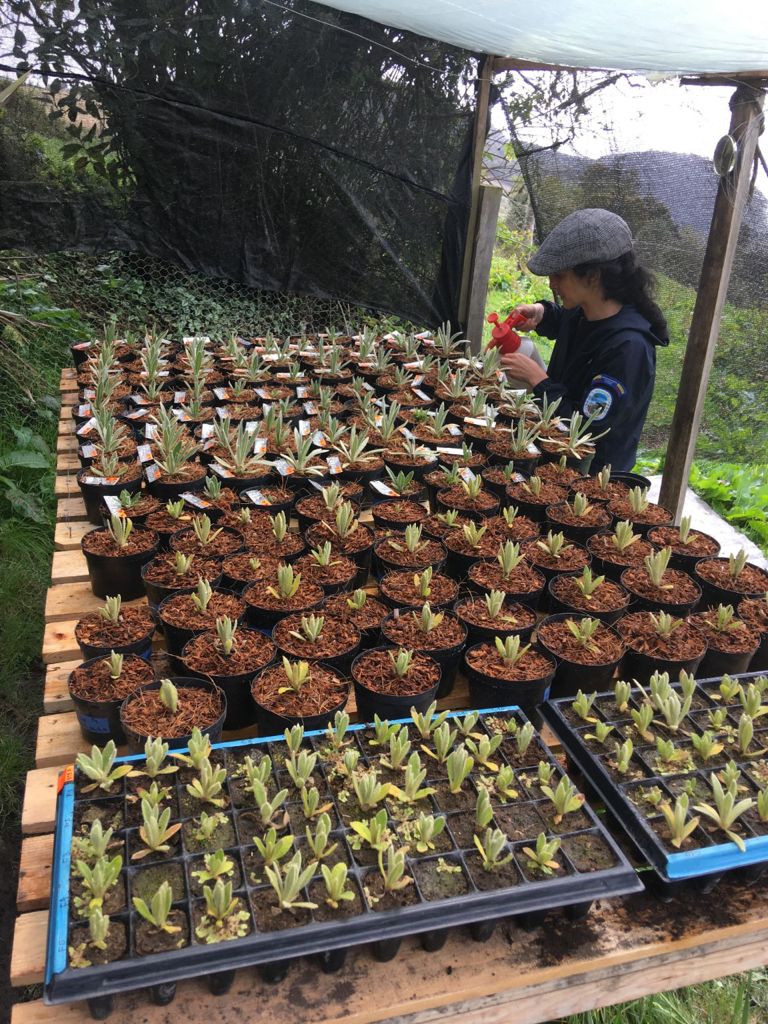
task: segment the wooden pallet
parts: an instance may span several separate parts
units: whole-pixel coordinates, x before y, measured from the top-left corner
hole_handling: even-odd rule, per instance
[[[440,1019],[441,1023],[530,1024],[755,967],[768,963],[768,897],[759,889],[752,890],[725,883],[709,898],[665,905],[644,894],[595,906],[584,922],[571,922],[561,915],[551,915],[544,926],[526,932],[505,921],[486,944],[474,944],[459,930],[439,953],[425,954],[414,940],[407,940],[395,961],[380,965],[364,949],[351,952],[343,972],[326,976],[309,960],[298,961],[283,984],[266,985],[255,970],[240,970],[229,996],[212,998],[202,980],[179,983],[176,1001],[168,1008],[154,1007],[145,991],[117,997],[112,1022],[164,1024],[170,1020],[239,1022],[267,1005],[274,1024],[295,1024],[297,1016],[310,1024],[360,1024],[387,1019],[418,1024]],[[78,617],[102,603],[91,594],[83,559],[73,539],[87,530],[78,491],[73,497],[60,499],[52,582],[46,601],[43,657],[46,664],[44,711],[39,724],[35,769],[28,773],[22,815],[23,838],[11,972],[12,985],[40,984],[43,976],[58,772],[84,748],[65,684],[69,673],[80,660],[72,631]],[[85,1003],[49,1008],[39,1000],[14,1006],[12,1024],[80,1024],[90,1019]],[[71,455],[72,421],[63,407],[59,454]],[[461,679],[444,705],[464,707],[469,697]],[[73,395],[74,371],[63,371],[61,397]],[[58,484],[71,478],[67,471],[57,477]]]

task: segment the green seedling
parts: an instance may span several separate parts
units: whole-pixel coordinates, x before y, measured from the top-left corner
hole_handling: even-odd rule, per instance
[[[684,791],[676,798],[674,808],[667,802],[659,803],[659,809],[663,815],[670,834],[670,840],[675,849],[680,849],[698,826],[701,820],[699,816],[688,818],[689,798]]]
[[[503,639],[497,636],[494,641],[495,648],[499,656],[506,666],[513,668],[522,660],[531,648],[530,644],[522,645],[519,634],[513,634]]]
[[[120,517],[113,513],[107,528],[109,533],[116,545],[122,550],[127,546],[131,534],[133,530],[133,523],[131,519],[127,517]]]
[[[244,909],[238,910],[241,905],[240,900],[232,895],[233,886],[231,881],[224,882],[220,877],[212,887],[208,885],[203,886],[203,894],[205,902],[205,913],[195,931],[196,936],[209,944],[243,937],[249,933],[250,914]]]
[[[400,891],[412,883],[413,879],[405,874],[405,850],[396,850],[391,843],[385,850],[379,850],[378,861],[379,869],[385,892],[392,892]]]
[[[575,583],[585,600],[591,601],[596,591],[601,587],[605,580],[605,575],[593,576],[592,570],[589,566],[585,566],[580,577],[575,579]]]
[[[285,813],[281,816],[282,820],[278,820],[277,815],[288,797],[288,790],[284,788],[278,791],[274,797],[270,800],[265,784],[255,776],[248,787],[253,800],[263,828],[267,829],[275,823],[279,826],[288,818]]]
[[[287,856],[293,845],[293,836],[289,834],[279,837],[275,828],[271,826],[261,837],[253,836],[253,842],[259,854],[264,868],[276,865]]]
[[[302,688],[310,678],[311,670],[310,664],[306,661],[290,662],[286,657],[282,657],[282,663],[283,671],[287,682],[286,686],[277,688],[280,694],[291,691],[296,693],[300,693]]]
[[[360,809],[364,811],[371,811],[388,796],[392,793],[392,785],[378,782],[378,774],[375,769],[357,774],[352,777],[352,786]]]
[[[213,596],[213,589],[208,581],[200,577],[195,590],[191,596],[192,603],[199,614],[204,615]]]
[[[448,777],[449,789],[452,794],[457,794],[461,791],[463,784],[471,772],[474,766],[474,760],[468,753],[464,744],[459,744],[450,754],[446,762],[446,769]]]
[[[229,657],[234,649],[237,630],[237,622],[228,617],[216,618],[215,628],[217,636],[217,647],[223,653],[225,657]]]
[[[623,775],[629,773],[630,765],[634,750],[632,740],[628,739],[621,744],[615,743],[615,753],[614,762],[616,770],[619,774]]]
[[[512,860],[513,856],[511,852],[502,857],[502,853],[507,846],[506,837],[499,828],[486,828],[482,839],[476,834],[472,837],[480,857],[483,869],[489,872],[497,871]]]
[[[435,792],[434,788],[423,787],[423,783],[426,778],[427,772],[423,766],[418,753],[414,751],[410,756],[405,771],[402,787],[390,786],[390,794],[400,802],[406,804],[412,804],[424,799]]]
[[[136,851],[132,855],[131,860],[139,860],[153,853],[167,853],[171,851],[170,841],[181,828],[181,823],[170,824],[171,808],[167,807],[162,811],[145,799],[141,801],[142,819],[142,824],[139,828],[139,835],[145,847]]]
[[[301,573],[295,573],[292,565],[287,564],[280,566],[277,570],[277,588],[271,586],[267,587],[267,593],[276,598],[282,600],[289,600],[295,596],[300,586],[301,580]]]
[[[692,745],[699,756],[705,761],[709,760],[717,756],[724,748],[724,744],[718,741],[712,732],[706,730],[703,734],[699,735],[692,733],[690,737]]]
[[[354,833],[350,838],[350,844],[354,850],[360,850],[364,844],[375,851],[382,852],[391,842],[391,834],[388,827],[388,817],[386,809],[382,808],[374,816],[362,821],[352,821],[350,826]]]
[[[458,733],[458,729],[451,729],[449,722],[446,720],[432,732],[432,742],[435,749],[433,752],[427,745],[422,745],[422,750],[429,756],[435,759],[439,763],[444,765],[452,749]]]
[[[204,867],[191,872],[192,876],[201,884],[215,881],[220,878],[223,880],[234,875],[235,863],[221,850],[205,854],[203,858]]]
[[[306,788],[310,782],[317,763],[317,754],[305,750],[301,750],[297,757],[293,757],[286,762],[286,768],[296,788],[300,790]]]
[[[610,734],[610,733],[614,731],[614,727],[606,723],[595,720],[594,733],[586,733],[584,737],[587,740],[593,740],[604,746]]]
[[[73,836],[72,843],[72,853],[85,861],[96,861],[106,856],[113,834],[113,828],[108,828],[105,832],[101,822],[98,818],[91,823],[88,835],[82,836]]]
[[[528,860],[529,871],[547,876],[553,875],[562,866],[555,858],[561,844],[560,839],[555,838],[548,840],[543,832],[537,836],[535,849],[524,847],[522,852]]]
[[[620,553],[626,551],[630,546],[640,540],[641,535],[633,532],[631,523],[625,520],[617,523],[611,535],[611,542],[615,548]]]
[[[102,908],[105,897],[110,889],[117,883],[123,864],[122,856],[117,855],[110,860],[105,856],[98,858],[92,866],[82,860],[76,861],[76,868],[81,880],[83,889],[83,895],[75,897],[74,902],[81,916],[87,916],[94,907]]]
[[[329,858],[339,846],[336,842],[330,843],[329,838],[331,830],[331,819],[325,811],[318,815],[314,833],[309,826],[305,826],[305,835],[308,848],[312,853],[314,862],[317,863]]]
[[[554,823],[559,824],[567,814],[580,810],[584,803],[585,799],[584,795],[579,792],[567,776],[563,776],[554,791],[549,785],[543,785],[541,789],[551,802],[555,809]]]
[[[580,688],[577,692],[576,697],[572,703],[571,708],[578,717],[585,722],[593,723],[598,720],[590,714],[597,695],[596,691],[589,695],[585,694]]]
[[[192,526],[195,537],[199,544],[204,549],[212,545],[216,538],[221,532],[221,528],[214,530],[210,518],[204,514],[194,518]]]
[[[92,780],[92,784],[82,787],[82,792],[90,792],[98,788],[108,793],[116,783],[131,771],[131,765],[127,764],[114,765],[116,754],[116,746],[112,739],[102,748],[92,746],[90,755],[81,752],[77,758],[76,763],[79,770],[88,778]]]
[[[338,909],[342,902],[356,900],[356,894],[354,890],[348,887],[348,869],[345,863],[339,862],[331,868],[321,863],[321,871],[325,888],[327,894],[325,902],[333,909]]]
[[[436,847],[435,841],[439,835],[443,833],[446,823],[445,817],[441,816],[435,817],[422,812],[417,819],[404,822],[400,830],[401,834],[415,849],[417,853],[424,854],[434,851]]]
[[[738,819],[755,805],[754,799],[746,798],[737,801],[737,790],[735,784],[724,789],[716,775],[713,772],[710,776],[710,782],[715,805],[699,804],[694,807],[697,812],[714,822],[738,847],[744,853],[746,848],[741,837],[734,829]]]
[[[307,820],[312,820],[322,814],[327,812],[332,806],[331,802],[320,804],[320,793],[316,786],[306,786],[299,790],[304,816]]]
[[[181,927],[171,923],[170,918],[173,896],[172,889],[168,881],[164,879],[152,897],[149,906],[141,897],[132,897],[133,905],[138,913],[155,928],[168,934],[177,934],[181,931]]]
[[[491,759],[498,750],[503,740],[503,736],[500,733],[490,737],[483,735],[478,739],[467,738],[466,743],[467,748],[473,756],[475,763],[490,772],[498,772],[498,765]]]
[[[170,755],[180,761],[186,766],[199,771],[203,762],[209,759],[212,751],[210,738],[207,734],[203,734],[196,725],[192,731],[188,745],[188,750],[187,754],[174,752]]]
[[[393,770],[400,770],[404,767],[407,757],[409,756],[411,745],[408,735],[408,730],[405,725],[391,735],[389,743],[389,752],[388,757],[381,757],[381,764]]]
[[[614,690],[615,702],[617,710],[619,714],[625,714],[629,709],[629,702],[632,690],[631,684],[620,679],[615,685]]]
[[[448,716],[448,712],[444,711],[438,714],[437,711],[437,702],[433,701],[423,714],[411,708],[411,718],[422,741],[429,742],[432,733],[444,723]]]

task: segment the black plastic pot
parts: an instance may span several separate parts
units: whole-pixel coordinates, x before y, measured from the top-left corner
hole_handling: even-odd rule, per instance
[[[632,472],[615,472],[611,471],[611,481],[621,482],[625,484],[631,489],[638,486],[645,491],[651,487],[651,480],[639,474]]]
[[[620,576],[619,581],[628,592],[633,600],[633,611],[651,611],[655,613],[662,610],[678,618],[684,618],[691,614],[700,605],[702,594],[701,585],[691,577],[699,592],[695,600],[683,603],[676,603],[652,600],[635,593],[625,581],[628,570],[624,569]]]
[[[256,712],[250,689],[251,682],[261,670],[274,662],[274,653],[270,662],[252,671],[229,676],[217,675],[208,676],[196,671],[188,665],[185,659],[186,650],[191,641],[187,641],[180,659],[190,677],[211,681],[222,690],[226,698],[226,715],[223,728],[227,730],[240,730],[250,726],[256,721]]]
[[[146,578],[146,570],[148,563],[141,567],[141,574],[150,610],[154,618],[157,619],[159,607],[165,599],[185,591],[189,592],[190,588],[186,586],[182,587],[170,587],[157,584],[152,582]],[[223,581],[220,574],[214,578],[207,580],[213,589],[218,589]]]
[[[385,499],[372,506],[371,513],[375,526],[379,528],[402,532],[410,525],[417,524],[427,517],[427,511],[418,502],[408,501],[415,506],[413,510],[414,517],[409,523],[392,517],[388,514],[393,504],[400,504],[403,499]],[[418,519],[416,508],[420,509]]]
[[[184,647],[193,638],[209,631],[211,627],[197,630],[192,630],[175,626],[162,619],[163,607],[173,598],[181,594],[193,594],[196,588],[185,588],[170,594],[162,600],[158,606],[157,613],[165,639],[165,646],[168,653],[175,657],[181,658]],[[214,592],[228,594],[234,597],[240,597],[233,591],[229,591],[216,587]]]
[[[559,575],[566,574],[572,575],[575,572],[581,572],[581,570],[567,569],[560,570],[549,567],[538,565],[532,565],[539,573],[543,575],[546,581],[546,587],[542,595],[540,605],[540,609],[548,611],[550,608],[550,593],[548,588],[550,581]],[[583,549],[587,551],[588,558],[587,565],[591,565],[591,555],[587,549]],[[575,545],[577,542],[568,542]]]
[[[448,648],[438,650],[423,648],[415,648],[419,653],[427,655],[440,665],[442,674],[437,694],[439,698],[447,696],[452,692],[456,678],[460,661],[460,657],[466,643],[466,626],[460,622],[465,634],[464,639],[458,644]],[[387,635],[386,630],[387,623],[395,619],[395,612],[383,619],[381,626],[381,634],[387,645],[394,643]]]
[[[710,582],[700,575],[699,568],[703,563],[716,560],[711,558],[705,558],[697,561],[694,568],[693,577],[701,588],[702,592],[700,607],[704,609],[717,606],[721,604],[736,606],[740,601],[750,598],[761,598],[766,592],[764,588],[754,592],[739,592],[722,588]],[[727,561],[727,559],[717,559],[717,561]]]
[[[218,720],[211,725],[201,728],[201,732],[209,737],[213,744],[220,740],[226,713],[226,696],[211,682],[193,677],[175,676],[170,679],[178,689],[203,689],[211,691],[218,690],[221,696],[223,710]],[[125,724],[124,715],[125,707],[132,697],[128,697],[122,703],[120,713],[121,724],[126,737],[129,753],[142,753],[148,737],[137,734]],[[168,743],[170,749],[180,749],[188,746],[191,734],[175,738],[163,737],[164,742]],[[159,689],[162,684],[159,680],[140,688],[140,692]]]
[[[592,664],[588,665],[567,661],[550,648],[541,636],[541,627],[550,622],[564,621],[576,617],[571,611],[547,616],[537,626],[537,643],[557,661],[557,668],[552,685],[552,698],[575,695],[580,688],[588,692],[604,690],[609,688],[615,669],[622,661],[623,655],[610,662],[597,665]],[[623,639],[618,632],[610,627],[606,627],[624,644]],[[578,617],[582,617],[584,613],[580,613]]]
[[[406,464],[404,463],[400,464],[385,457],[385,464],[391,468],[395,474],[400,471],[409,472],[413,472],[415,481],[423,482],[426,475],[436,469],[439,463],[438,455],[435,453],[434,458],[429,459],[423,458],[417,462]]]
[[[760,648],[759,643],[754,649],[744,653],[739,653],[719,651],[709,646],[698,668],[699,677],[720,677],[727,674],[732,676],[750,671],[753,659]]]
[[[462,515],[481,524],[485,519],[490,518],[499,514],[500,506],[500,501],[497,495],[489,491],[489,496],[495,499],[494,504],[483,511],[461,508],[447,500],[443,497],[444,491],[440,489],[437,493],[435,501],[436,511],[441,513],[455,509]]]
[[[497,636],[504,640],[507,636],[519,635],[522,643],[528,643],[536,626],[535,621],[528,626],[512,627],[485,627],[474,623],[461,615],[460,605],[467,598],[461,598],[453,605],[453,611],[456,616],[460,620],[467,630],[467,647],[484,642],[493,641]],[[515,604],[525,609],[530,613],[531,609],[507,598],[504,603],[503,608],[509,613],[514,614]]]
[[[147,491],[164,503],[177,500],[182,493],[187,492],[196,493],[204,489],[207,474],[203,472],[200,477],[189,481],[173,483],[165,481],[161,478],[147,482]]]
[[[361,657],[359,653],[352,663],[351,670],[359,717],[363,721],[372,721],[376,713],[383,719],[393,720],[409,716],[411,708],[423,714],[437,696],[442,678],[443,667],[432,657],[441,672],[437,682],[422,693],[410,696],[395,696],[372,690],[359,681],[356,675],[356,667]],[[371,649],[389,651],[398,651],[396,647],[386,644]]]
[[[380,550],[388,538],[381,538],[374,543],[373,550],[373,557],[372,566],[374,575],[379,578],[391,571],[407,571],[404,566],[388,561],[386,557],[381,555]],[[436,561],[426,563],[408,570],[414,573],[424,571],[430,564],[434,571],[438,572],[442,571],[446,563],[447,553],[444,545],[441,545],[445,553],[443,557]]]
[[[476,709],[499,707],[512,703],[518,705],[528,714],[532,714],[536,707],[548,698],[551,685],[556,673],[557,664],[554,657],[536,644],[532,650],[547,657],[551,662],[551,669],[541,678],[512,684],[504,682],[472,668],[467,661],[467,655],[472,648],[467,648],[463,658],[463,670],[469,683],[470,705]],[[473,647],[481,646],[476,643]]]
[[[592,451],[581,457],[576,457],[572,455],[566,455],[566,465],[571,468],[577,471],[581,476],[588,476],[596,453]],[[542,448],[542,454],[539,462],[559,462],[563,454],[562,452],[549,452]]]
[[[377,599],[388,608],[392,610],[399,609],[407,609],[411,610],[423,607],[424,599],[417,599],[414,594],[414,601],[404,604],[397,601],[383,591],[381,584],[386,578],[387,573],[380,581]],[[433,602],[430,597],[430,606],[434,611],[450,609],[456,598],[451,598],[445,601],[439,602]]]
[[[538,568],[531,567],[541,579],[541,584],[536,590],[514,593],[510,591],[505,591],[508,601],[525,605],[534,610],[538,609],[547,584],[546,578]],[[468,576],[468,584],[471,591],[481,594],[490,593],[490,591],[476,582],[471,576]]]
[[[123,745],[126,741],[120,718],[120,709],[124,698],[109,700],[86,700],[73,692],[70,685],[73,673],[70,673],[68,681],[69,696],[74,706],[83,739],[88,743],[102,746],[111,739],[119,746]],[[78,668],[88,668],[95,663],[103,660],[103,656],[88,659]]]
[[[579,577],[581,573],[573,573],[569,574],[559,574],[548,581],[547,586],[549,608],[553,614],[564,613],[581,616],[586,614],[606,624],[612,624],[628,611],[632,601],[631,595],[628,594],[628,601],[623,607],[616,610],[604,611],[590,609],[588,610],[570,607],[555,594],[553,587],[557,579],[567,575]]]
[[[628,646],[620,666],[620,678],[635,680],[642,685],[646,686],[652,674],[656,672],[667,672],[672,680],[677,680],[682,670],[695,676],[706,652],[706,648],[696,657],[687,660],[673,661],[648,655],[633,650]]]
[[[427,492],[426,485],[422,485],[416,490],[406,495],[393,495],[383,494],[375,488],[372,481],[368,486],[368,495],[372,509],[373,507],[384,502],[405,500],[419,504],[426,500],[427,496]],[[389,486],[388,477],[381,482]]]
[[[125,655],[134,654],[146,660],[150,660],[152,653],[152,638],[155,631],[154,624],[146,635],[137,641],[128,644],[99,647],[78,641],[78,645],[85,661],[98,658],[108,657],[112,652]]]
[[[564,502],[553,505],[546,506],[546,513],[545,517],[554,532],[562,532],[567,539],[584,545],[589,538],[596,533],[608,527],[611,521],[610,516],[608,522],[600,525],[577,525],[561,522],[551,516],[549,512],[557,507],[568,503]]]
[[[673,549],[669,564],[670,568],[679,569],[693,576],[696,563],[701,559],[701,555],[690,555]],[[706,557],[717,557],[720,551],[720,544],[712,535],[704,534],[717,545],[717,552]],[[654,528],[650,529],[647,539],[658,546],[658,542],[653,541],[650,535]],[[700,533],[703,531],[696,531]]]
[[[298,532],[303,535],[305,531],[314,526],[321,521],[319,518],[311,517],[303,513],[298,507],[299,501],[294,511],[297,520],[298,528]],[[357,502],[351,502],[356,517],[359,517],[361,510],[361,505]],[[332,524],[332,518],[327,521]]]
[[[278,610],[262,608],[251,602],[248,596],[249,591],[255,590],[255,594],[262,592],[266,585],[262,583],[256,583],[245,587],[241,595],[246,601],[245,621],[248,625],[270,634],[276,623],[286,616],[297,613],[304,614],[309,613],[321,606],[325,598],[325,593],[317,600],[309,602],[301,608],[293,608],[286,610]]]
[[[87,469],[79,471],[76,477],[85,506],[88,522],[98,526],[102,526],[101,503],[103,498],[107,496],[117,496],[124,490],[133,495],[141,489],[142,479],[142,469],[137,465],[136,475],[130,478],[122,477],[115,484],[85,482],[100,479],[90,475]]]
[[[290,517],[296,501],[296,495],[288,489],[286,499],[281,502],[274,502],[267,506],[256,504],[248,495],[245,490],[239,492],[241,496],[241,503],[250,509],[256,508],[261,511],[267,511],[271,515],[277,515],[281,511],[285,513],[287,517]],[[259,490],[258,485],[254,490]],[[255,488],[247,488],[250,490]]]
[[[156,539],[154,545],[145,551],[125,556],[111,556],[91,554],[83,548],[93,594],[98,597],[103,598],[119,594],[126,601],[144,596],[144,587],[141,572],[141,567],[156,556],[160,542]]]
[[[307,716],[282,716],[261,705],[254,697],[251,689],[251,699],[253,703],[258,730],[260,736],[277,736],[282,738],[284,731],[297,724],[302,725],[306,731],[323,729],[332,722],[337,712],[343,711],[349,698],[349,691],[339,703],[323,714]],[[258,672],[254,678],[258,678]]]
[[[472,555],[462,552],[456,551],[446,544],[448,553],[446,567],[446,573],[455,580],[460,581],[465,580],[470,569],[473,565],[479,562],[495,560],[495,555],[485,556]]]

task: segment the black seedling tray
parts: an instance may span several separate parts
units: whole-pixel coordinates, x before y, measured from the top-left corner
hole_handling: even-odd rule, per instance
[[[661,896],[673,896],[682,885],[708,891],[725,872],[748,869],[747,881],[759,877],[768,858],[768,825],[764,826],[764,835],[757,822],[744,823],[745,852],[729,839],[719,843],[710,831],[704,818],[694,833],[697,848],[676,852],[664,843],[649,822],[664,820],[650,805],[647,815],[633,801],[632,796],[640,797],[644,787],[658,787],[671,805],[683,782],[692,778],[709,790],[709,776],[734,760],[742,772],[742,783],[748,791],[739,796],[752,796],[768,783],[768,759],[743,757],[735,746],[726,743],[722,752],[705,764],[698,758],[692,771],[684,769],[661,773],[654,769],[655,747],[637,745],[630,715],[618,715],[613,691],[598,693],[590,712],[591,716],[614,727],[604,754],[588,746],[584,735],[594,731],[594,725],[581,722],[571,709],[573,696],[552,701],[541,706],[542,716],[557,735],[573,766],[580,772],[624,829],[643,859],[647,860],[655,876],[652,886]],[[729,724],[735,728],[742,709],[737,699],[728,703],[715,699],[721,678],[698,680],[692,707],[678,736],[663,731],[664,738],[683,739],[684,730],[700,734],[707,730],[706,716],[711,709],[727,707]],[[614,741],[621,742],[628,736],[636,746],[631,763],[637,774],[632,780],[618,781],[605,764]],[[755,739],[762,748],[768,746],[768,730],[755,727]],[[754,672],[729,677],[747,684],[766,673]],[[636,710],[643,695],[639,687],[632,690],[630,708]],[[760,764],[764,765],[767,775],[759,780],[754,773]],[[692,814],[697,798],[690,801]]]
[[[425,948],[439,949],[446,929],[461,925],[473,925],[475,938],[487,938],[493,929],[480,924],[511,915],[529,915],[565,907],[585,913],[592,901],[631,893],[643,888],[634,871],[586,803],[570,831],[560,824],[562,875],[530,882],[522,870],[522,847],[534,845],[537,834],[548,829],[537,809],[547,803],[532,786],[540,759],[555,765],[554,786],[563,771],[539,736],[535,735],[524,766],[515,768],[519,799],[503,805],[493,796],[493,810],[516,809],[534,824],[508,845],[507,852],[513,852],[516,884],[503,888],[480,891],[471,878],[483,869],[471,863],[475,852],[470,838],[463,846],[453,835],[461,812],[443,812],[433,796],[414,812],[447,813],[451,849],[442,854],[448,864],[462,872],[467,894],[427,901],[419,881],[424,865],[436,862],[438,854],[408,857],[406,871],[416,881],[411,886],[417,902],[394,910],[371,910],[365,890],[366,875],[378,869],[366,866],[347,842],[354,833],[344,823],[344,805],[327,781],[322,754],[314,774],[323,797],[331,802],[336,826],[335,836],[349,863],[349,880],[360,898],[361,914],[322,922],[310,913],[303,924],[281,930],[257,932],[252,900],[270,887],[253,883],[246,864],[255,828],[240,821],[246,808],[237,808],[230,792],[230,773],[248,752],[258,755],[265,747],[272,758],[273,778],[278,787],[291,784],[276,775],[285,743],[281,736],[214,745],[214,752],[228,768],[227,787],[236,842],[225,850],[240,868],[241,886],[235,892],[251,915],[252,932],[245,938],[211,944],[195,939],[190,891],[191,871],[200,855],[188,851],[182,827],[176,855],[161,863],[181,866],[184,895],[173,907],[185,911],[190,925],[190,944],[182,949],[143,957],[133,954],[137,917],[130,899],[137,874],[148,862],[131,863],[135,832],[135,812],[126,799],[124,780],[118,781],[109,797],[78,793],[79,770],[62,775],[58,800],[45,989],[45,1001],[50,1004],[82,999],[91,999],[93,1012],[107,1013],[110,994],[152,985],[155,996],[178,979],[205,975],[219,975],[252,965],[278,966],[271,976],[280,977],[279,963],[301,956],[319,954],[326,958],[335,951],[370,943],[380,960],[394,956],[401,937],[419,933]],[[123,845],[124,909],[111,918],[124,924],[128,942],[126,956],[108,964],[76,969],[69,965],[71,847],[76,820],[99,804]],[[575,840],[594,844],[612,866],[580,872],[567,852]],[[368,745],[369,726],[351,726],[348,733],[361,755],[361,766],[375,765],[379,753]],[[528,720],[517,707],[483,711],[476,730],[486,733],[488,719],[514,717],[520,726]],[[319,751],[324,745],[324,732],[305,733],[305,745]],[[474,810],[478,776],[473,773],[465,783]],[[162,782],[183,793],[178,774],[162,776]],[[500,765],[507,761],[502,749],[513,740],[506,739],[493,760]],[[303,824],[292,817],[290,829],[297,836],[303,836]],[[416,731],[412,729],[412,750],[420,749]],[[142,756],[118,760],[141,762]],[[465,716],[467,711],[450,715],[451,719]],[[424,762],[433,766],[437,762],[425,756]]]

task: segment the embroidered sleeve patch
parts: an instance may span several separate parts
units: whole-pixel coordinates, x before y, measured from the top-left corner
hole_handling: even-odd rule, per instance
[[[595,421],[601,421],[606,417],[615,403],[620,401],[626,394],[626,388],[617,380],[606,375],[598,375],[592,379],[589,391],[583,403],[583,413],[587,416],[594,416]]]

